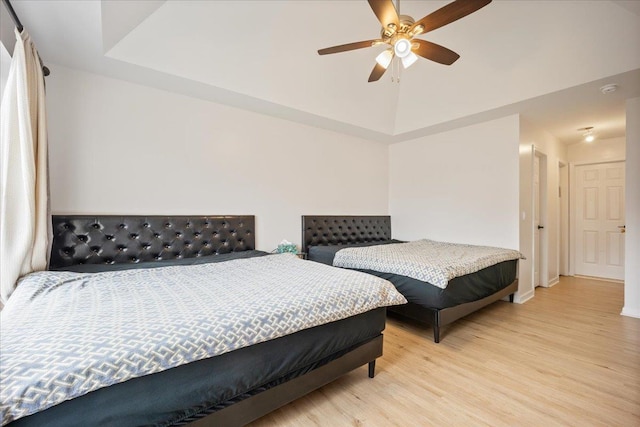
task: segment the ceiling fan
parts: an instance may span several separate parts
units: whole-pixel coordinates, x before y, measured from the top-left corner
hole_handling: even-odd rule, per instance
[[[380,39],[376,39],[345,44],[318,50],[318,54],[323,55],[342,52],[386,44],[391,46],[376,57],[376,64],[367,81],[372,82],[380,79],[393,59],[397,56],[401,61],[404,68],[408,68],[417,60],[419,56],[446,65],[451,65],[459,58],[458,54],[442,46],[428,41],[415,38],[417,36],[444,26],[470,14],[489,4],[492,0],[456,0],[417,21],[407,15],[399,15],[392,0],[367,0],[382,26]],[[399,10],[399,0],[397,1]]]

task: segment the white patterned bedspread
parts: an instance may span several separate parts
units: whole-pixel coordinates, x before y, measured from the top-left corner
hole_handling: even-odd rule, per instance
[[[301,260],[291,253],[217,263],[99,273],[41,272],[25,276],[1,313],[0,336],[0,415],[3,424],[97,389],[117,383],[283,336],[301,330],[359,314],[378,307],[401,304],[406,302],[389,282],[372,276]]]
[[[334,266],[346,268],[369,270],[406,276],[429,283],[444,289],[451,279],[475,272],[495,264],[509,260],[518,259],[522,257],[519,251],[501,248],[441,242],[424,239],[411,242],[342,249],[337,252],[333,261]]]

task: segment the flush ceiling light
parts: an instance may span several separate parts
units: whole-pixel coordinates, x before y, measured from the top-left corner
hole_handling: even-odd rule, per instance
[[[593,133],[593,127],[591,126],[589,127],[579,128],[578,131],[582,132],[584,137],[585,142],[592,142],[595,140],[595,136]]]

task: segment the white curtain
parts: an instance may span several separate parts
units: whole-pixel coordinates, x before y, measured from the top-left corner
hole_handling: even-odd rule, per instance
[[[26,31],[18,32],[16,28],[16,42],[9,74],[3,95],[0,113],[0,298],[4,303],[14,290],[19,277],[30,272],[47,269],[50,231],[47,134],[44,78],[38,52]]]

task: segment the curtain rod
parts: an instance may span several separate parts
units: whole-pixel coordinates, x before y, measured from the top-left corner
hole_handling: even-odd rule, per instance
[[[19,19],[9,0],[2,0],[12,19],[15,25],[19,32],[22,32],[24,28]],[[50,73],[50,71],[46,66],[42,65],[43,75],[47,77]],[[41,63],[43,62],[40,59]]]

